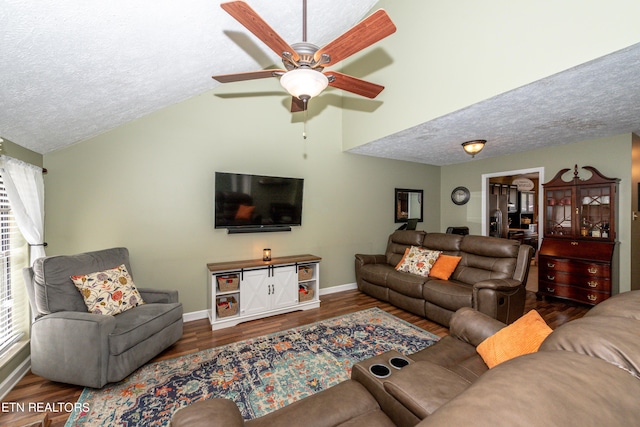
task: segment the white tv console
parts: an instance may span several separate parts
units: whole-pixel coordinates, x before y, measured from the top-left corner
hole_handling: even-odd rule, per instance
[[[213,330],[234,326],[242,322],[294,311],[320,307],[319,292],[319,264],[322,258],[309,254],[274,258],[270,261],[264,261],[260,259],[212,263],[206,264],[209,271],[208,302],[208,316]]]

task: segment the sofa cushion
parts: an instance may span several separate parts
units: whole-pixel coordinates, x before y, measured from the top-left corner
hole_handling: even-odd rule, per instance
[[[516,258],[496,258],[488,257],[467,253],[462,253],[462,259],[452,277],[453,279],[461,281],[465,283],[472,284],[485,280],[504,279],[512,278],[516,264]]]
[[[441,406],[449,401],[468,388],[471,382],[446,368],[428,361],[419,361],[405,367],[391,376],[383,383],[386,391],[419,418],[424,419],[433,413]]]
[[[401,261],[397,265],[395,268],[399,271],[415,274],[427,277],[433,265],[434,265],[441,253],[441,251],[430,250],[415,246],[412,246],[406,250]]]
[[[640,339],[638,339],[638,331],[640,331],[640,320],[631,319],[617,316],[590,316],[575,320],[558,327],[542,344],[539,350],[565,350],[583,354],[602,359],[625,370],[640,380]]]
[[[35,301],[39,314],[48,314],[61,311],[72,311],[87,312],[87,307],[83,299],[71,280],[71,276],[87,274],[112,268],[124,264],[130,273],[129,254],[127,248],[113,248],[98,251],[66,256],[54,256],[37,259],[33,264],[34,279]]]
[[[448,280],[454,271],[461,260],[461,256],[453,256],[449,255],[441,254],[434,265],[431,269],[429,273],[430,277],[438,278],[444,280]]]
[[[448,335],[441,338],[436,345],[430,346],[409,356],[415,362],[423,360],[432,362],[448,369],[472,383],[489,369],[478,354],[475,346]]]
[[[423,298],[428,301],[438,306],[454,312],[461,307],[472,307],[473,287],[466,284],[452,281],[445,281],[432,278],[426,282],[423,288]]]
[[[387,277],[386,284],[389,289],[392,289],[399,293],[413,298],[417,298],[421,299],[423,296],[423,285],[429,279],[426,277],[414,274],[402,272],[390,269]]]
[[[429,249],[442,251],[443,253],[451,255],[456,255],[460,252],[461,244],[465,236],[455,234],[437,233],[429,233],[425,235],[422,246]]]
[[[246,427],[271,427],[275,426],[308,427],[333,426],[369,426],[374,427],[394,425],[388,417],[381,411],[378,403],[361,383],[351,380],[346,380],[330,388],[294,402],[268,414],[246,422]],[[207,424],[217,425],[216,420],[207,419]]]
[[[499,364],[516,357],[526,354],[536,352],[544,340],[552,331],[536,310],[532,310],[518,319],[513,323],[500,330],[480,343],[477,347],[477,351],[490,369]]]
[[[386,264],[367,264],[362,267],[360,271],[361,279],[370,283],[385,287],[387,286],[387,281],[388,275],[396,271],[390,265]]]
[[[89,312],[96,314],[109,315],[115,315],[130,309],[144,303],[144,302],[125,266],[122,263],[119,267],[89,274],[72,276],[71,278],[77,288],[82,295]]]
[[[469,284],[473,284],[483,280],[512,278],[516,267],[520,243],[517,241],[484,236],[466,235],[460,244],[462,259],[452,277],[454,279]]]
[[[389,236],[385,256],[389,265],[395,267],[400,261],[404,255],[406,249],[412,246],[421,246],[426,233],[424,231],[406,230],[397,230]]]
[[[633,425],[640,417],[640,406],[637,399],[640,394],[640,381],[617,367],[595,358],[570,352],[556,351],[545,352],[539,351],[509,361],[485,373],[464,392],[446,404],[420,423],[417,427],[443,427],[472,425],[476,427],[514,426],[522,427],[561,426],[614,426],[619,427]]]
[[[584,317],[599,316],[617,316],[630,318],[640,320],[640,290],[634,290],[625,292],[615,295],[608,299],[596,305],[586,313]]]
[[[115,316],[116,326],[109,336],[109,350],[111,355],[119,355],[148,338],[161,331],[182,318],[182,303],[167,303],[165,304],[144,304],[119,314]]]

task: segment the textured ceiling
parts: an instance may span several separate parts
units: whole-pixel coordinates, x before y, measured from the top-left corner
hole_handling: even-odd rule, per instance
[[[2,60],[0,67],[0,135],[18,144],[43,154],[102,133],[144,115],[202,93],[217,86],[211,75],[261,69],[281,62],[278,57],[219,7],[220,0],[190,0],[180,1],[134,0],[91,1],[71,0],[43,1],[1,0],[0,5],[0,49]],[[310,0],[308,4],[308,41],[320,46],[332,40],[369,14],[376,1]],[[302,42],[302,0],[248,0],[249,4],[289,43]]]
[[[2,57],[0,68],[0,135],[18,144],[43,154],[89,138],[162,108],[203,93],[217,86],[211,75],[262,69],[281,62],[279,58],[219,7],[220,0],[157,1],[153,0],[90,2],[78,0],[39,1],[1,0],[0,5],[0,42]],[[453,164],[472,160],[459,146],[466,140],[481,138],[489,140],[486,148],[476,158],[490,157],[603,136],[640,131],[640,44],[607,56],[351,150],[355,153],[441,165]],[[339,35],[370,13],[377,1],[309,0],[308,17],[308,40],[321,46]],[[286,40],[293,43],[301,40],[302,0],[248,0],[249,4]],[[394,82],[383,82],[390,88]]]
[[[447,165],[468,161],[472,158],[463,151],[460,144],[469,140],[484,139],[488,141],[483,151],[476,155],[476,159],[499,156],[551,146],[602,137],[640,131],[640,43],[625,49],[494,97],[471,106],[369,143],[354,148],[349,152],[436,165]]]

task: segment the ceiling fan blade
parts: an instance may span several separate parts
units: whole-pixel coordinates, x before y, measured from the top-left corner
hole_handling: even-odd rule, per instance
[[[331,76],[335,77],[332,82],[330,78],[329,86],[330,86],[360,95],[372,99],[376,97],[384,88],[383,86],[363,80],[341,73],[334,71],[328,71],[324,73],[327,77]]]
[[[292,57],[295,61],[299,61],[299,56],[291,46],[281,37],[276,33],[274,29],[261,18],[248,4],[243,1],[230,1],[232,2],[221,3],[221,7],[257,37],[282,58],[283,52],[290,52]]]
[[[305,110],[305,103],[301,100],[298,98],[294,96],[292,96],[291,103],[291,111],[292,113],[301,112]]]
[[[323,67],[327,67],[338,62],[392,34],[396,31],[396,27],[384,9],[379,9],[343,34],[315,52],[314,57],[315,61],[320,61],[323,54],[328,54],[331,60],[327,63],[323,63]]]
[[[283,73],[287,70],[271,69],[257,71],[247,72],[211,76],[212,78],[222,83],[227,83],[232,82],[249,80],[265,78],[274,77],[274,73]]]

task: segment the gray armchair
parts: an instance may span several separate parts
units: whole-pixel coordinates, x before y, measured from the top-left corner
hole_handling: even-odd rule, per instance
[[[183,329],[183,306],[178,301],[178,292],[138,288],[145,303],[113,316],[89,313],[83,298],[70,277],[107,270],[124,264],[132,277],[128,250],[124,248],[113,248],[69,256],[52,256],[36,260],[32,268],[23,269],[34,318],[31,328],[31,369],[33,373],[54,381],[96,388],[101,388],[107,383],[120,381],[181,338]]]

